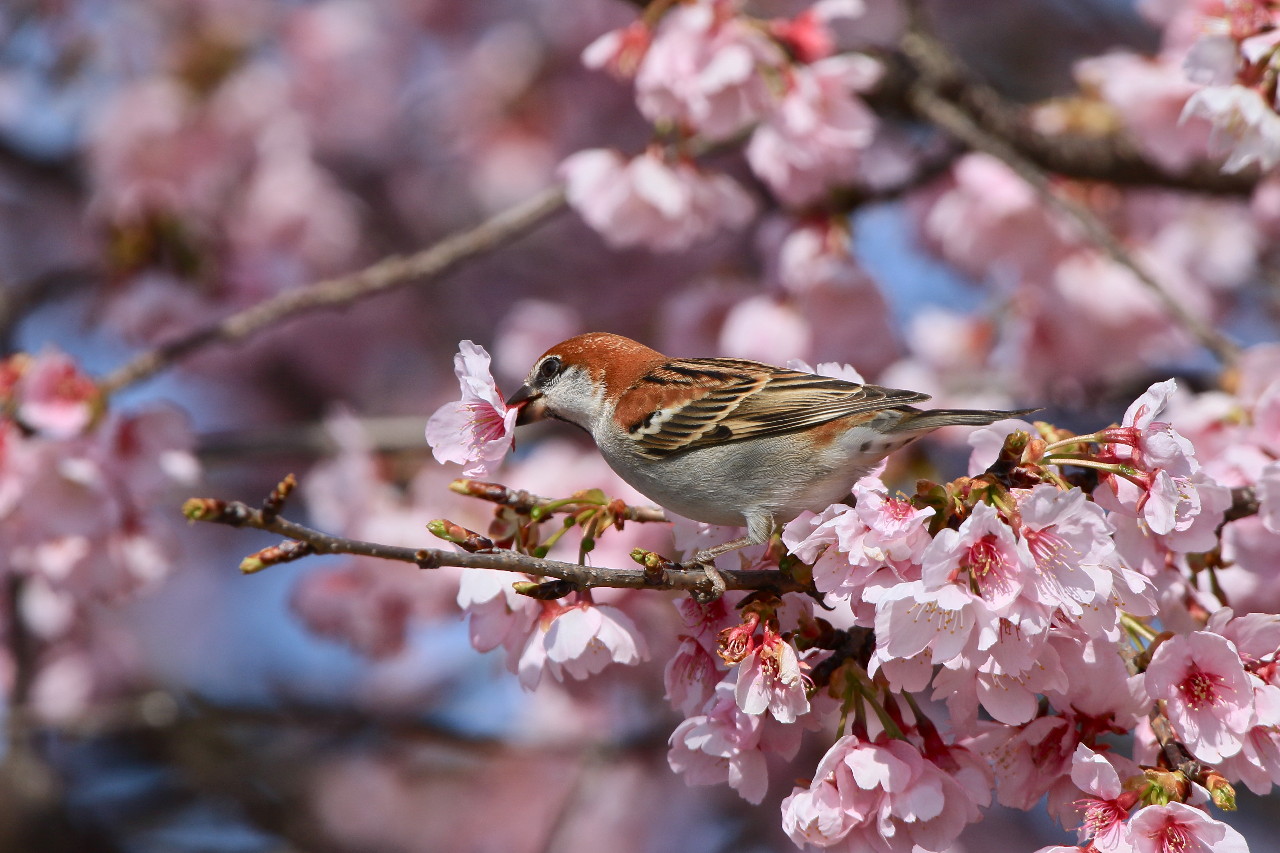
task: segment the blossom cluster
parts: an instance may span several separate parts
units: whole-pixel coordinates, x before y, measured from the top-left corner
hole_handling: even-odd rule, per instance
[[[1051,811],[1092,850],[1142,851],[1194,839],[1212,849],[1247,850],[1239,833],[1207,814],[1206,804],[1232,807],[1231,782],[1264,793],[1280,780],[1280,616],[1259,612],[1235,614],[1219,591],[1228,532],[1245,518],[1228,518],[1234,494],[1213,475],[1231,455],[1254,454],[1231,480],[1258,493],[1257,523],[1274,535],[1280,450],[1274,409],[1280,394],[1273,347],[1252,351],[1241,381],[1251,395],[1198,428],[1237,432],[1202,460],[1195,443],[1167,420],[1181,396],[1174,380],[1155,383],[1130,406],[1119,424],[1085,436],[1020,421],[976,431],[969,476],[944,485],[922,481],[913,496],[892,493],[877,475],[858,481],[849,501],[797,516],[781,533],[786,552],[757,553],[751,564],[810,578],[813,598],[759,592],[679,602],[679,643],[665,670],[667,699],[686,718],[671,734],[669,764],[692,784],[727,784],[756,804],[769,790],[768,756],[794,760],[806,730],[840,732],[807,785],[782,802],[784,831],[802,848],[945,851],[992,801],[1027,810],[1048,796]],[[623,609],[580,597],[568,603],[543,599],[485,572],[466,573],[457,601],[470,615],[472,643],[483,651],[502,646],[525,687],[534,687],[545,669],[558,679],[588,677],[611,663],[634,664],[647,655],[643,637]],[[458,362],[462,390],[491,385],[480,362]],[[1135,733],[1134,758],[1120,757],[1108,735]],[[528,549],[530,522],[503,541]],[[452,445],[483,456],[477,441],[455,434]],[[1166,763],[1170,748],[1182,750],[1188,765]],[[822,371],[857,376],[848,366],[822,365]],[[1208,590],[1195,581],[1204,572],[1215,578]],[[489,409],[472,421],[494,421]],[[505,433],[490,440],[504,451]]]
[[[113,642],[95,622],[95,607],[104,602],[119,602],[160,581],[172,570],[180,548],[169,516],[157,502],[180,486],[191,486],[200,472],[187,419],[176,409],[160,406],[129,414],[108,410],[98,387],[71,357],[51,347],[33,355],[18,352],[0,364],[0,535],[6,551],[5,570],[13,600],[10,618],[22,621],[9,629],[31,633],[33,650],[31,698],[37,710],[52,717],[68,717],[80,712],[93,697],[119,686],[113,675],[121,668]],[[6,680],[12,681],[16,661],[5,659]]]
[[[834,186],[854,183],[864,154],[876,137],[878,120],[858,94],[871,88],[881,75],[877,61],[860,54],[836,54],[831,21],[862,14],[859,0],[823,0],[792,19],[761,21],[746,16],[737,0],[701,0],[676,6],[653,27],[641,21],[598,38],[584,53],[585,63],[634,81],[638,108],[646,118],[682,139],[719,143],[750,132],[744,153],[753,172],[785,204],[800,208],[824,198]],[[617,152],[595,149],[576,153],[561,164],[570,202],[613,247],[644,245],[659,249],[682,248],[722,227],[739,226],[752,217],[754,203],[728,176],[705,174],[686,156],[669,157],[657,147],[627,162]]]

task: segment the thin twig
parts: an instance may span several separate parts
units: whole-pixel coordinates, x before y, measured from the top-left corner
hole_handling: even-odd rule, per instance
[[[1221,171],[1221,161],[1199,160],[1174,173],[1149,159],[1122,129],[1103,133],[1062,132],[1047,133],[1036,126],[1026,105],[1011,101],[994,88],[977,79],[942,41],[933,36],[919,3],[908,3],[911,25],[900,42],[901,58],[908,60],[909,68],[899,68],[890,61],[880,96],[898,103],[909,101],[909,90],[922,80],[964,110],[981,127],[1010,144],[1018,152],[1048,172],[1081,180],[1100,181],[1122,185],[1160,187],[1212,195],[1249,197],[1263,177],[1259,169],[1249,168],[1233,174]]]
[[[178,360],[212,344],[241,341],[289,316],[322,308],[343,305],[385,290],[442,274],[461,262],[490,251],[545,220],[565,206],[564,188],[557,186],[543,191],[536,196],[494,216],[472,229],[449,236],[429,248],[408,256],[390,256],[356,273],[291,290],[141,354],[101,380],[100,387],[104,395],[109,395],[166,369]]]
[[[268,518],[260,510],[240,502],[209,499],[192,499],[187,506],[200,505],[200,509],[187,511],[188,517],[194,520],[254,528],[276,533],[309,546],[309,554],[349,554],[409,563],[428,569],[446,566],[499,570],[567,581],[577,589],[606,588],[679,590],[709,594],[714,592],[713,582],[701,566],[689,568],[674,563],[666,567],[659,580],[642,568],[606,568],[533,557],[502,549],[468,553],[426,548],[420,549],[369,542],[330,535],[280,517]],[[740,590],[769,589],[780,593],[806,591],[806,587],[789,575],[778,570],[721,570],[727,589]]]
[[[450,489],[456,493],[496,503],[526,514],[536,509],[545,509],[549,507],[567,507],[566,511],[576,511],[583,503],[569,499],[554,499],[540,496],[524,490],[512,489],[500,484],[468,479],[456,479],[450,485]],[[610,503],[609,507],[615,516],[629,521],[646,522],[670,522],[664,510],[656,506],[639,506],[627,505],[619,499]]]
[[[1074,221],[1087,239],[1103,250],[1108,257],[1128,270],[1155,295],[1170,315],[1225,364],[1234,363],[1240,352],[1239,346],[1191,312],[1167,291],[1122,244],[1092,211],[1057,192],[1049,176],[1006,141],[982,128],[964,111],[923,81],[911,90],[908,97],[918,113],[971,148],[999,159],[1031,187],[1045,203]]]

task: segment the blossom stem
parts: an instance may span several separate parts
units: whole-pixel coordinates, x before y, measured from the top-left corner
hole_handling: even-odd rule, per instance
[[[1157,632],[1152,628],[1140,620],[1128,613],[1121,612],[1120,617],[1121,624],[1130,635],[1144,640],[1149,643],[1156,638]]]
[[[1086,456],[1073,454],[1054,454],[1043,457],[1042,462],[1048,464],[1092,468],[1113,474],[1126,479],[1145,488],[1145,484],[1136,476],[1134,469],[1129,466],[1093,459]]]
[[[856,677],[849,679],[853,686],[875,712],[884,730],[892,739],[905,739],[905,735],[877,697],[876,693],[865,672],[859,667],[853,667]]]
[[[1106,443],[1107,439],[1104,430],[1086,435],[1074,436],[1056,441],[1045,446],[1043,453],[1047,456],[1052,454],[1055,449],[1083,443]]]

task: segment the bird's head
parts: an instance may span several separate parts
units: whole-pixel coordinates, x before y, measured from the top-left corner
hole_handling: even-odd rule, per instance
[[[508,406],[521,406],[516,424],[520,425],[551,417],[573,423],[593,433],[600,419],[611,415],[620,395],[652,366],[665,360],[663,355],[633,340],[609,333],[588,333],[571,338],[552,347],[536,360],[525,382],[507,401]]]

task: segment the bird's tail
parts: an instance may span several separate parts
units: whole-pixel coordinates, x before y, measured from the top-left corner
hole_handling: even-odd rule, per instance
[[[1000,420],[1020,417],[1041,411],[1040,407],[1028,409],[1006,411],[996,410],[942,409],[914,412],[901,420],[895,425],[894,430],[909,432],[925,431],[953,425],[972,426],[985,426]]]

